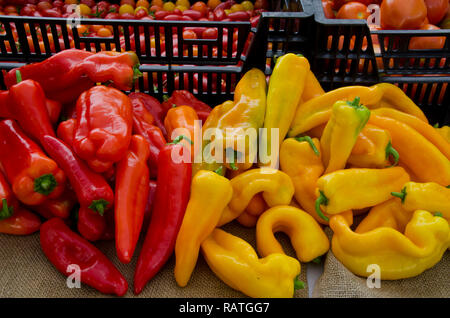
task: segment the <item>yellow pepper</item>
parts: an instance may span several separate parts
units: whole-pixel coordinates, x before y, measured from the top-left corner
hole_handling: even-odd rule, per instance
[[[218,225],[221,226],[232,221],[243,213],[251,200],[257,193],[262,192],[262,196],[269,207],[280,205],[287,205],[291,202],[294,192],[294,186],[289,176],[285,173],[279,170],[265,167],[248,170],[230,180],[233,188],[233,196],[230,202],[224,211]]]
[[[305,57],[296,55],[292,53],[288,53],[278,58],[270,78],[267,95],[267,102],[266,115],[264,121],[264,127],[267,131],[261,135],[260,143],[265,147],[267,156],[271,156],[272,143],[277,142],[277,153],[281,144],[285,137],[292,121],[296,110],[302,96],[307,76],[310,70],[310,66],[308,61]],[[272,141],[271,129],[278,129],[278,140]],[[274,167],[274,162],[261,162],[262,165]],[[278,159],[278,153],[276,155],[276,162]]]
[[[388,83],[380,83],[375,85],[377,87],[382,91],[383,96],[379,106],[382,108],[393,108],[398,110],[404,113],[412,115],[418,118],[424,122],[428,124],[428,120],[421,109],[404,93],[404,91],[395,85]]]
[[[209,128],[214,128],[222,134],[223,140],[219,141],[222,145],[225,166],[229,169],[235,170],[240,169],[244,170],[249,168],[256,161],[258,130],[263,127],[266,109],[266,78],[263,72],[255,68],[246,72],[239,81],[235,89],[234,102],[228,101],[213,108],[203,126],[203,135],[204,139],[210,139],[205,137]],[[245,155],[242,155],[242,151],[245,151]]]
[[[202,254],[210,268],[216,275],[219,278],[232,288],[239,291],[248,296],[255,298],[290,298],[294,296],[295,281],[300,272],[301,268],[300,263],[296,259],[283,254],[275,253],[260,259],[254,249],[250,244],[238,237],[216,228],[213,232],[201,245]]]
[[[373,113],[382,117],[389,117],[406,124],[421,134],[429,141],[434,145],[450,160],[450,143],[432,126],[425,122],[421,119],[412,115],[390,108],[381,108],[379,109],[373,110]]]
[[[306,78],[302,96],[301,101],[301,103],[304,103],[314,98],[322,95],[326,93],[325,92],[321,85],[314,74],[310,69],[307,74]]]
[[[439,262],[450,243],[450,230],[448,222],[443,217],[437,217],[426,211],[417,210],[410,221],[406,226],[404,233],[388,227],[381,227],[359,234],[352,231],[343,216],[333,216],[330,220],[330,226],[334,233],[332,240],[332,252],[341,263],[356,275],[366,277],[374,272],[368,266],[375,264],[379,266],[380,280],[393,280],[413,277],[432,267]]]
[[[311,215],[297,208],[290,206],[277,206],[271,208],[263,213],[258,220],[256,227],[256,235],[257,249],[260,255],[264,257],[274,253],[284,253],[282,246],[277,240],[273,234],[277,232],[282,232],[288,235],[298,258],[301,262],[309,262],[326,253],[329,249],[330,244],[328,238],[320,226]]]
[[[438,133],[449,143],[450,143],[450,126],[443,126],[439,128],[437,127],[435,128]]]
[[[370,109],[378,107],[378,105],[382,97],[382,91],[376,86],[371,87],[359,86],[349,86],[336,89],[314,98],[306,102],[298,107],[290,128],[288,132],[288,137],[294,137],[322,124],[325,124],[331,116],[332,108],[333,104],[338,101],[352,101],[357,97],[359,97],[361,103]]]
[[[334,171],[344,169],[348,159],[356,142],[358,136],[366,124],[370,116],[370,111],[365,106],[361,105],[359,97],[356,97],[353,102],[338,101],[334,103],[330,119],[325,127],[320,141],[322,153],[322,159],[326,168],[324,174],[327,174]]]
[[[336,171],[318,178],[316,193],[317,198],[316,203],[316,210],[318,214],[325,218],[320,208],[323,205],[323,212],[330,214],[337,214],[347,210],[360,209],[377,205],[391,198],[391,192],[399,191],[405,183],[409,181],[409,176],[402,167],[392,167],[381,169],[355,168]]]
[[[258,193],[251,199],[248,205],[242,214],[238,217],[236,219],[240,224],[246,227],[255,227],[259,216],[268,208],[261,193]]]
[[[386,130],[390,133],[393,147],[398,151],[400,158],[400,164],[407,167],[420,182],[436,182],[442,185],[446,186],[450,184],[450,160],[434,145],[421,134],[407,124],[392,118],[372,114],[369,120],[369,123]]]
[[[174,272],[176,281],[180,287],[186,286],[196,265],[201,242],[210,235],[216,226],[221,216],[224,209],[231,199],[233,191],[230,181],[228,179],[210,171],[200,170],[194,177],[192,181],[190,197],[180,229],[177,236],[175,247],[175,258],[176,262]]]
[[[390,159],[391,155],[395,161],[392,165],[397,165],[399,161],[399,153],[392,147],[391,138],[389,132],[385,130],[372,125],[366,125],[359,135],[352,150],[351,154],[348,159],[348,163],[354,167],[369,168],[384,168],[391,165]]]
[[[450,189],[448,188],[433,182],[425,183],[407,182],[402,189],[401,192],[394,192],[391,194],[401,200],[396,200],[402,203],[403,210],[404,209],[411,212],[421,209],[429,211],[432,213],[436,213],[442,216],[450,222]]]
[[[375,229],[379,227],[389,227],[403,233],[407,223],[411,220],[413,213],[408,211],[404,210],[400,201],[395,199],[391,199],[373,207],[364,219],[360,222],[354,232],[361,234]]]

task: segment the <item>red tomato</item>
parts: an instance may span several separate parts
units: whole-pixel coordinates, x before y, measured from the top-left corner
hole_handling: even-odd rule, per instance
[[[336,16],[337,19],[362,19],[366,20],[369,16],[371,14],[369,14],[367,6],[361,3],[357,2],[348,2],[341,7],[337,13]]]
[[[29,4],[25,6],[20,10],[20,15],[27,16],[32,16],[33,14],[36,10],[36,5],[33,5]]]
[[[427,16],[429,20],[430,24],[438,25],[439,21],[440,23],[446,14],[449,6],[449,1],[447,0],[425,0],[425,2],[427,9]]]
[[[215,28],[207,28],[207,29],[203,31],[202,36],[203,39],[217,39],[218,34],[218,30]]]
[[[119,14],[115,12],[110,12],[112,13],[108,13],[105,17],[105,19],[120,19],[120,18]]]
[[[322,0],[322,5],[325,17],[328,19],[333,19],[335,18],[335,14],[333,10],[333,5],[332,1],[328,0]]]
[[[427,9],[424,0],[384,0],[381,5],[380,9],[381,25],[383,29],[418,29],[420,27],[427,16]]]
[[[206,16],[208,11],[208,7],[205,3],[201,1],[197,1],[192,5],[190,9],[193,10],[198,11],[203,15],[201,16]]]
[[[146,16],[148,16],[148,15],[147,11],[142,8],[138,10],[135,13],[135,18],[137,19],[141,19]]]
[[[111,4],[108,9],[108,13],[118,13],[119,11],[120,6],[117,4]]]
[[[446,38],[445,36],[439,37],[432,37],[425,36],[421,37],[412,37],[409,44],[409,49],[412,50],[416,50],[437,49],[441,49],[443,48],[445,44]],[[431,24],[429,24],[422,27],[421,26],[421,30],[439,30],[440,28],[435,26]]]

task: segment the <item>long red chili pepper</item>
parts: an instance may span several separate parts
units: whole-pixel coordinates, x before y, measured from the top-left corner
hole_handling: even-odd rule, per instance
[[[115,199],[116,249],[119,260],[123,263],[129,263],[134,253],[135,248],[140,235],[149,193],[149,169],[147,163],[149,152],[148,144],[142,136],[138,135],[133,135],[129,148],[125,156],[117,165],[115,193]]]
[[[142,249],[139,256],[134,277],[134,293],[138,294],[142,291],[146,284],[161,268],[167,261],[173,252],[177,234],[181,225],[189,198],[192,169],[191,163],[179,162],[172,159],[172,155],[181,154],[184,150],[183,146],[179,144],[168,144],[159,153],[157,184],[155,199],[150,222],[143,245]]]
[[[88,285],[105,294],[114,294],[118,296],[122,296],[127,292],[128,284],[126,280],[123,276],[106,256],[99,250],[85,239],[75,233],[59,218],[54,218],[47,221],[41,226],[40,233],[40,241],[42,250],[51,263],[64,275],[69,276],[74,272],[70,265],[77,265],[80,270],[80,281]]]
[[[77,228],[79,233],[86,239],[93,242],[101,239],[106,229],[106,222],[105,215],[100,215],[99,213],[95,212],[86,206],[81,205],[78,211],[78,215]]]
[[[60,169],[55,161],[47,156],[40,147],[29,138],[25,134],[17,123],[12,120],[4,120],[0,122],[0,163],[7,179],[11,185],[14,193],[21,202],[27,205],[39,205],[49,198],[51,199],[59,197],[65,189],[66,179],[64,172]]]
[[[76,194],[81,206],[88,207],[102,215],[107,209],[111,207],[114,201],[114,195],[113,191],[102,175],[94,172],[70,149],[70,147],[60,140],[51,136],[44,136],[43,141],[45,150],[59,165],[66,174],[72,187]]]

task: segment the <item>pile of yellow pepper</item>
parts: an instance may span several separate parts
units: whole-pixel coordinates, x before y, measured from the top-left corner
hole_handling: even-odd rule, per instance
[[[395,280],[416,276],[438,263],[450,245],[450,130],[448,126],[437,128],[430,125],[420,108],[395,85],[382,83],[370,87],[350,86],[324,92],[311,70],[307,58],[290,53],[277,58],[273,72],[268,82],[260,70],[252,69],[243,76],[237,85],[234,99],[215,107],[202,127],[222,129],[227,140],[226,129],[279,128],[279,148],[277,164],[257,162],[253,155],[247,153],[244,161],[231,163],[203,162],[194,164],[190,200],[177,238],[175,250],[175,278],[179,286],[186,286],[190,280],[200,253],[214,273],[229,286],[251,297],[292,297],[299,284],[296,280],[301,270],[300,262],[310,262],[331,250],[339,261],[355,275],[366,277],[372,273],[366,270],[371,263],[379,266],[382,280]],[[244,226],[255,228],[256,250],[244,240],[219,228],[234,220]],[[297,258],[287,256],[273,233],[282,231],[288,235]],[[269,152],[274,141],[266,135],[259,138]],[[323,230],[327,225],[333,232],[331,243]],[[353,224],[355,215],[363,219],[359,224]]]

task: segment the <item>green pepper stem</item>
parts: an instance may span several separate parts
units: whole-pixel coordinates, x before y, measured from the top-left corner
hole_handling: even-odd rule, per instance
[[[16,82],[18,83],[22,82],[22,78],[20,70],[16,70]]]
[[[443,217],[443,216],[442,212],[437,211],[437,212],[434,213],[434,216],[439,217]]]
[[[294,280],[294,290],[304,289],[305,287],[305,283],[299,279],[299,276],[297,276]]]
[[[221,166],[215,170],[214,171],[215,173],[221,176],[222,176],[224,175],[223,166]]]
[[[315,145],[311,137],[309,136],[302,136],[300,137],[295,137],[295,141],[296,140],[300,142],[301,142],[305,141],[308,142],[311,147],[316,155],[319,156],[320,156],[320,152],[319,151]]]
[[[391,192],[391,194],[392,196],[400,198],[402,203],[404,203],[407,193],[406,191],[406,187],[402,189],[401,192]]]
[[[186,140],[192,145],[193,143],[189,138],[184,135],[180,135],[176,137],[172,142],[166,144],[177,144],[181,142],[181,140],[185,139]]]
[[[394,159],[394,164],[391,166],[395,166],[398,164],[399,160],[399,156],[400,156],[398,152],[392,145],[390,141],[389,142],[386,148],[386,159],[390,159],[389,158],[391,155]]]
[[[41,194],[46,195],[48,195],[53,192],[53,191],[57,185],[57,182],[53,174],[45,174],[40,177],[35,179],[34,182],[34,191]]]
[[[139,70],[139,66],[141,65],[137,64],[133,66],[133,81],[134,81],[139,78],[143,76],[143,73]]]
[[[3,220],[8,218],[12,216],[14,212],[14,208],[11,206],[10,208],[7,203],[7,199],[5,198],[3,198],[2,201],[2,208],[0,211],[0,220]]]
[[[354,107],[358,107],[361,106],[360,103],[360,97],[358,96],[356,96],[354,100],[350,102],[347,102],[347,104]]]
[[[321,205],[328,205],[328,199],[323,192],[323,191],[319,190],[320,194],[315,203],[315,208],[318,215],[323,219],[328,222],[329,220],[329,218],[324,215],[320,208]]]
[[[93,200],[91,204],[88,208],[89,208],[94,211],[99,213],[102,217],[104,215],[105,209],[109,202],[103,199],[98,199],[100,200]]]

